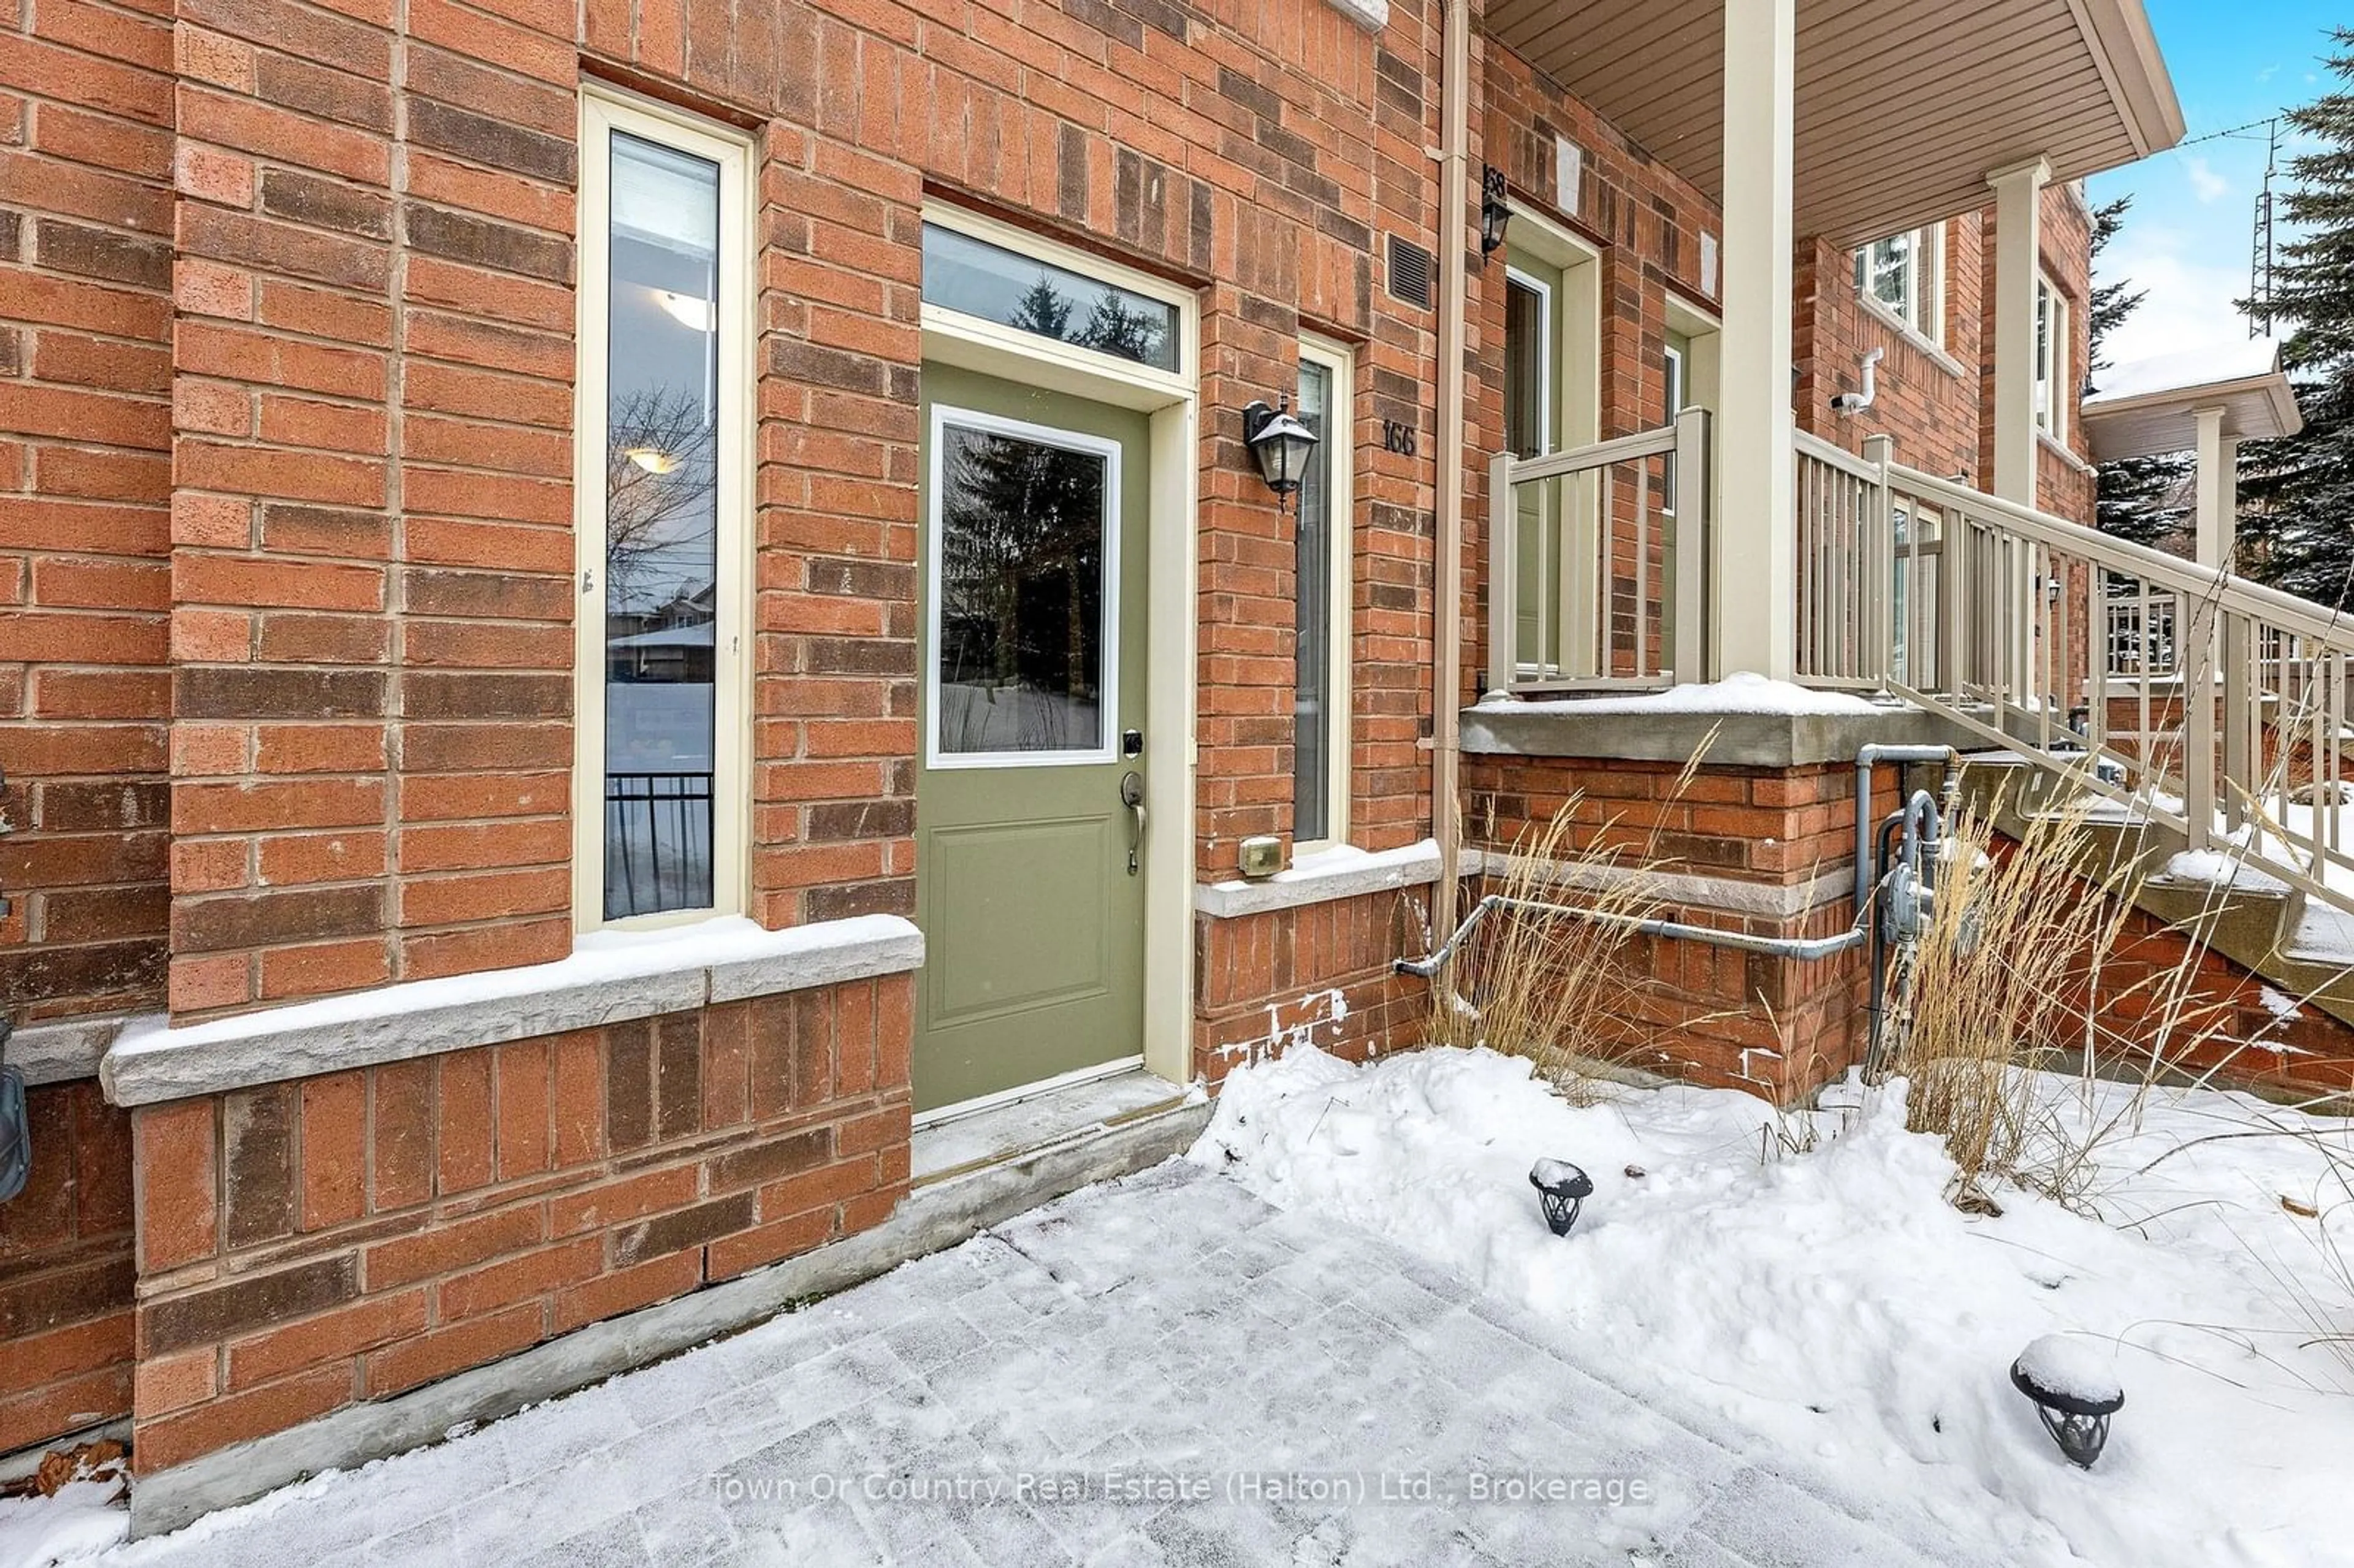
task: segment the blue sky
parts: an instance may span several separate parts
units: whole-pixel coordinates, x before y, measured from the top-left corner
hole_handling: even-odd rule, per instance
[[[2149,292],[2142,306],[2106,345],[2105,357],[2115,363],[2244,339],[2248,326],[2230,302],[2248,293],[2253,200],[2261,186],[2266,152],[2262,127],[2244,133],[2199,142],[2090,180],[2089,194],[2095,206],[2128,192],[2136,197],[2125,228],[2102,259],[2100,281],[2126,278]],[[2328,26],[2354,24],[2354,8],[2342,0],[2146,0],[2188,122],[2185,141],[2265,117],[2318,96],[2328,79],[2319,63]],[[2284,126],[2283,158],[2294,147]]]

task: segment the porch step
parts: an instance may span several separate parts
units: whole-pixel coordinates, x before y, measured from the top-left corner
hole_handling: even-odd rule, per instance
[[[1187,1089],[1139,1067],[1065,1086],[917,1127],[912,1141],[912,1179],[921,1186],[1015,1160],[1185,1105]]]
[[[2354,1027],[2354,919],[2252,866],[2240,868],[2231,884],[2169,877],[2164,868],[2189,845],[2182,833],[2124,805],[2102,800],[2085,821],[2086,844],[2079,865],[2088,878],[2103,879],[2129,867],[2142,912],[2204,943],[2210,949],[2297,1001],[2309,1002],[2337,1021]],[[1966,758],[1960,779],[1961,800],[2014,840],[2022,837],[2032,821],[2055,817],[2073,804],[2069,781],[2044,764],[2015,753],[1989,752]]]

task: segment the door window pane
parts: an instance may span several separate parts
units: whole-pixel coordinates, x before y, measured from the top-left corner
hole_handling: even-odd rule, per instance
[[[1105,747],[1106,548],[1116,482],[1108,454],[991,429],[944,422],[938,461],[938,556],[936,751],[947,755],[1102,751]]]
[[[714,696],[718,547],[716,490],[718,450],[719,168],[712,162],[618,132],[610,139],[610,300],[606,346],[607,423],[604,599],[606,622],[604,916],[610,918],[713,906]]]
[[[1003,325],[1163,370],[1178,369],[1178,312],[1176,307],[1014,252],[939,225],[927,223],[922,229],[924,301]]]
[[[1297,499],[1296,559],[1297,576],[1294,820],[1294,841],[1315,842],[1332,836],[1331,808],[1332,754],[1332,656],[1334,550],[1341,547],[1331,483],[1334,465],[1333,373],[1329,366],[1304,359],[1300,362],[1298,416],[1320,440],[1311,450]]]

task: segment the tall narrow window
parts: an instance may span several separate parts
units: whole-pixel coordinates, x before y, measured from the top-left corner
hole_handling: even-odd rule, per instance
[[[1513,456],[1529,459],[1556,448],[1554,308],[1560,277],[1557,271],[1536,272],[1511,266],[1506,275],[1504,418],[1506,441]],[[1558,485],[1517,486],[1513,499],[1516,534],[1514,606],[1517,665],[1541,674],[1558,668],[1562,657]]]
[[[1691,342],[1687,334],[1670,330],[1666,334],[1662,359],[1663,423],[1672,423],[1690,402],[1689,370]],[[1671,515],[1675,507],[1675,466],[1671,461],[1662,467],[1661,508]]]
[[[1349,359],[1336,344],[1302,344],[1297,413],[1319,437],[1296,502],[1297,621],[1295,704],[1294,844],[1335,843],[1344,839],[1348,779],[1346,625],[1351,578],[1350,408]]]
[[[581,632],[579,917],[586,924],[740,906],[743,601],[746,590],[747,418],[744,234],[746,151],[740,142],[631,104],[592,96],[584,110],[580,321],[579,466]]]
[[[1533,457],[1551,449],[1550,414],[1553,289],[1533,276],[1511,270],[1506,279],[1504,417],[1508,447],[1516,457]]]
[[[2064,439],[2069,349],[2068,302],[2045,277],[2038,276],[2036,292],[2036,346],[2034,396],[2034,415],[2037,428],[2056,440]]]

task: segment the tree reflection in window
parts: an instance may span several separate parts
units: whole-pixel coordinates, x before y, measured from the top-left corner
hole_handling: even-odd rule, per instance
[[[938,750],[944,754],[1096,750],[1102,747],[1103,599],[1108,466],[1105,456],[951,423],[941,434]]]
[[[1124,360],[1166,370],[1176,370],[1178,311],[1174,306],[933,223],[923,228],[923,298],[930,303]]]

